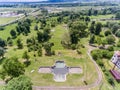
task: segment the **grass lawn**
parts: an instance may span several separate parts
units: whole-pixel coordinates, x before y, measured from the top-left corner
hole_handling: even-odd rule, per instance
[[[92,63],[87,55],[86,50],[86,48],[83,48],[82,51],[83,54],[82,55],[78,55],[76,51],[72,50],[67,50],[62,47],[61,42],[62,35],[67,31],[63,24],[59,25],[54,28],[53,27],[54,32],[51,32],[53,36],[50,40],[50,42],[54,42],[55,46],[51,49],[55,50],[56,54],[55,56],[47,57],[49,56],[37,57],[36,58],[33,56],[33,52],[30,52],[29,54],[31,58],[30,57],[31,63],[31,65],[26,68],[26,70],[25,74],[31,78],[34,85],[43,86],[75,86],[79,86],[86,85],[83,82],[83,80],[86,80],[88,84],[94,83],[93,82],[96,80],[97,76],[97,71],[93,69],[95,68],[93,63]],[[62,83],[56,83],[53,79],[53,75],[51,74],[42,74],[38,73],[38,70],[40,66],[50,66],[54,65],[54,64],[56,60],[63,60],[65,61],[67,66],[80,66],[83,70],[83,74],[71,74],[67,75],[67,81]],[[26,45],[23,49],[18,50],[17,48],[16,50],[16,44],[13,45],[15,46],[9,47],[8,48],[7,53],[5,55],[6,57],[10,57],[17,56],[22,63],[22,55],[25,50],[27,50],[27,49]],[[6,40],[9,35],[10,37],[9,31],[10,33],[10,30],[15,28],[16,24],[11,25],[7,26],[6,26],[4,31],[0,31],[0,37]],[[34,27],[35,23],[33,22],[31,26],[31,33],[27,36],[23,36],[21,33],[21,35],[16,38],[18,38],[22,39],[23,44],[25,45],[26,39],[31,37],[36,36],[36,30],[35,32]],[[84,39],[80,41],[83,43],[86,43],[86,40],[88,39]],[[62,56],[58,56],[57,53],[60,52],[62,53]],[[31,73],[31,70],[35,70],[35,72]],[[14,42],[14,44],[16,40],[15,38]],[[94,70],[92,72],[91,74],[91,70]],[[37,61],[34,60],[37,59]]]
[[[111,15],[100,15],[94,16],[90,16],[91,19],[109,19],[113,17],[115,15],[109,14]]]
[[[5,24],[14,20],[18,18],[16,17],[0,17],[0,25]]]

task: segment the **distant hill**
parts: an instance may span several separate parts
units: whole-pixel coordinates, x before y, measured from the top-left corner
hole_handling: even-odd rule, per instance
[[[76,2],[74,1],[79,2],[93,2],[91,1],[99,2],[97,1],[104,2],[108,1],[111,2],[117,2],[115,1],[120,2],[120,0],[48,0],[48,2]]]

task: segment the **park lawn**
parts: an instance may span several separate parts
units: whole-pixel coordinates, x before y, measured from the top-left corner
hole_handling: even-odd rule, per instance
[[[93,15],[89,17],[92,19],[109,19],[115,16],[112,14],[108,14],[110,15],[99,15],[93,16]]]
[[[63,27],[62,23],[61,25],[59,25],[52,29],[54,31],[52,32],[51,32],[53,36],[50,40],[50,42],[54,42],[55,46],[51,49],[55,50],[56,55],[55,56],[47,57],[49,56],[36,57],[36,58],[32,55],[33,53],[29,54],[32,56],[31,59],[31,65],[27,68],[26,69],[26,75],[30,77],[31,78],[34,85],[43,86],[52,86],[50,85],[55,86],[80,86],[84,85],[83,80],[86,80],[88,83],[89,84],[93,83],[96,79],[98,75],[97,74],[96,70],[93,69],[95,68],[93,63],[92,63],[87,55],[86,50],[87,50],[86,48],[82,48],[82,53],[83,53],[82,55],[78,55],[76,51],[74,50],[68,50],[63,48],[60,42],[61,42],[61,38],[64,33],[64,32],[68,31]],[[42,74],[38,73],[38,70],[40,66],[53,66],[55,62],[56,61],[58,60],[64,60],[66,62],[67,66],[80,66],[83,70],[83,74],[75,75],[68,75],[67,77],[67,81],[63,83],[58,83],[54,82],[53,77],[53,75],[51,74]],[[86,43],[87,40],[84,37],[83,40],[80,40],[84,43],[82,44]],[[59,55],[58,57],[57,52],[61,52],[62,54],[60,57]],[[35,70],[35,72],[31,73],[29,73],[33,70]],[[92,72],[91,74],[91,69],[92,70],[95,70],[93,71]]]
[[[18,18],[16,17],[0,17],[0,25],[5,24],[14,20]]]
[[[78,58],[67,56],[63,55],[65,56],[56,56],[58,55],[49,57],[45,56],[41,57],[33,58],[35,57],[31,58],[32,63],[31,64],[27,69],[26,67],[26,72],[25,74],[31,78],[34,85],[43,86],[80,86],[84,85],[83,80],[85,80],[89,83],[88,84],[94,83],[93,82],[96,80],[97,76],[96,70],[92,71],[92,74],[91,71],[92,70],[95,68],[92,62],[90,62],[88,56],[85,60],[85,58]],[[67,81],[62,83],[58,83],[54,82],[53,77],[53,75],[49,74],[42,74],[38,73],[38,70],[40,66],[53,66],[55,62],[56,61],[58,60],[64,60],[68,67],[69,66],[80,66],[83,70],[83,74],[73,75],[68,75],[67,77]],[[35,72],[31,73],[32,70],[35,70]],[[34,60],[37,59],[37,61]],[[87,62],[89,63],[86,63]],[[46,82],[48,83],[45,83]]]
[[[0,31],[0,38],[5,39],[3,40],[7,40],[7,38],[11,36],[10,33],[10,32],[13,28],[14,30],[16,26],[16,24],[12,24],[7,26],[6,25],[5,30]]]
[[[63,50],[64,49],[62,45],[61,44],[62,37],[65,32],[67,32],[67,29],[63,27],[65,26],[62,24],[57,26],[51,30],[52,38],[51,37],[50,42],[54,42],[54,45],[52,49],[55,50]]]
[[[55,44],[55,46],[51,49],[55,50],[56,54],[57,55],[49,57],[47,56],[37,57],[35,58],[33,55],[33,52],[30,52],[29,54],[31,58],[30,57],[31,63],[31,65],[26,68],[26,70],[25,74],[31,78],[34,85],[43,86],[72,86],[70,85],[76,86],[80,86],[84,85],[83,80],[86,80],[88,84],[89,84],[93,83],[96,79],[98,75],[97,74],[96,70],[93,69],[95,68],[93,63],[90,60],[86,53],[86,48],[82,48],[82,55],[78,55],[75,50],[67,50],[63,48],[60,42],[61,42],[61,38],[64,33],[64,32],[68,31],[62,26],[64,25],[59,25],[54,28],[55,30],[55,31],[51,33],[53,34],[54,38],[51,38],[50,42],[54,42]],[[56,60],[64,60],[68,66],[80,66],[83,70],[83,74],[75,75],[68,75],[67,77],[67,81],[63,83],[58,83],[54,82],[52,74],[42,74],[38,73],[38,70],[40,66],[50,66],[54,65],[54,64]],[[15,45],[11,47],[7,47],[8,49],[6,54],[5,55],[5,56],[11,58],[9,57],[14,57],[14,56],[18,57],[21,62],[23,61],[22,56],[25,50],[26,52],[27,48],[25,41],[26,43],[26,39],[35,35],[36,35],[36,30],[35,32],[34,27],[35,23],[32,23],[31,28],[31,33],[27,36],[22,35],[22,34],[17,37],[14,41],[14,42],[19,38],[23,40],[24,48],[22,49],[17,49],[17,46]],[[8,39],[6,38],[11,35],[9,33],[10,31],[10,30],[15,28],[16,24],[15,24],[4,27],[6,28],[6,29],[0,33],[2,35],[3,39]],[[59,50],[62,54],[62,56],[58,56],[57,53]],[[83,37],[82,43],[86,43],[86,39],[84,38]],[[35,72],[31,73],[30,74],[31,70],[35,70]],[[91,70],[94,70],[92,72],[91,74]],[[35,59],[37,60],[36,62]],[[5,33],[7,34],[4,34]]]

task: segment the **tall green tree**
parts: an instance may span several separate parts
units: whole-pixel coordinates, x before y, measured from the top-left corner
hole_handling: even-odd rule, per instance
[[[117,14],[116,12],[115,18],[120,19],[120,12],[118,12]]]
[[[10,32],[11,35],[14,39],[16,36],[16,31],[12,29]]]
[[[23,54],[22,58],[28,60],[29,60],[30,56],[29,56],[27,51],[26,50]]]
[[[92,34],[91,33],[89,43],[92,44],[95,42],[95,36],[96,35]]]
[[[0,47],[3,47],[3,49],[6,45],[5,39],[4,41],[1,37],[0,39]]]
[[[79,40],[79,38],[85,37],[87,33],[85,30],[87,27],[85,23],[80,21],[76,21],[69,24],[69,31],[71,39],[71,43],[73,44],[77,44]]]
[[[25,70],[23,65],[20,63],[16,57],[13,58],[8,59],[7,58],[3,64],[3,69],[6,74],[5,73],[4,77],[9,76],[12,78],[15,77],[17,77],[24,74]]]
[[[99,21],[96,25],[95,32],[96,35],[99,35],[102,29],[102,25]]]
[[[22,75],[9,81],[7,85],[5,86],[3,90],[32,90],[32,83],[29,77]]]
[[[18,49],[22,49],[23,48],[23,44],[20,38],[19,40],[18,38],[17,43]]]
[[[46,42],[44,44],[44,48],[47,56],[53,55],[52,54],[52,50],[51,49],[53,45],[54,47],[54,43]]]
[[[0,47],[0,57],[3,57],[5,53],[5,52],[4,48]]]

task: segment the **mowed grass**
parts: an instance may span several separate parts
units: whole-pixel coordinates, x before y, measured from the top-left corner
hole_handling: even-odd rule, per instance
[[[33,85],[42,86],[81,86],[85,85],[83,81],[85,80],[89,84],[95,82],[96,78],[98,78],[97,72],[94,65],[91,61],[87,55],[87,51],[86,48],[83,48],[82,51],[82,55],[78,55],[76,51],[72,50],[68,50],[63,48],[61,44],[62,35],[67,31],[63,24],[59,25],[52,29],[55,31],[51,32],[53,36],[50,40],[50,42],[53,42],[55,44],[52,49],[55,50],[56,55],[54,56],[49,57],[47,56],[38,57],[37,55],[36,59],[33,55],[33,52],[31,52],[29,53],[30,57],[31,65],[26,68],[26,70],[25,75],[29,76],[32,79]],[[67,77],[67,81],[62,83],[56,83],[53,79],[53,75],[51,74],[44,74],[38,73],[38,70],[40,66],[53,66],[56,60],[64,60],[67,66],[78,66],[82,68],[83,72],[82,74],[68,74]],[[24,48],[22,49],[17,49],[17,48],[16,44],[13,45],[15,46],[9,47],[8,46],[7,53],[4,55],[7,57],[14,57],[14,56],[18,57],[21,62],[23,62],[22,56],[24,52],[25,51],[27,50],[26,41],[26,39],[32,37],[36,36],[36,32],[37,33],[34,29],[34,27],[35,23],[33,22],[31,26],[31,33],[27,36],[22,35],[22,34],[18,36],[14,41],[14,42],[15,44],[17,39],[18,38],[20,38],[21,39],[24,46]],[[9,33],[11,29],[15,29],[16,25],[17,24],[13,24],[13,25],[6,26],[4,31],[0,31],[0,36],[2,36],[2,38],[6,40],[9,35],[10,37],[10,33]],[[84,38],[83,40],[81,40],[83,44],[87,42],[86,41]],[[58,52],[60,52],[63,54],[60,56],[58,56]],[[32,73],[31,72],[32,70],[36,70]],[[92,72],[90,71],[93,70]]]
[[[32,60],[32,64],[27,68],[26,69],[26,75],[30,77],[31,78],[34,85],[43,86],[82,86],[84,85],[83,80],[86,80],[88,84],[90,84],[94,82],[96,80],[97,76],[96,70],[92,71],[92,74],[91,71],[92,70],[95,68],[92,62],[89,61],[89,57],[88,59],[82,58],[77,58],[70,56],[72,57],[64,56],[56,56],[48,57],[44,56],[46,57],[40,57],[36,58],[37,60],[36,62],[34,57]],[[51,74],[44,74],[38,73],[39,67],[42,66],[53,66],[55,62],[56,61],[58,60],[64,60],[68,67],[69,66],[78,66],[82,68],[83,69],[83,73],[81,74],[68,74],[67,77],[67,81],[62,83],[56,83],[53,79],[53,75]],[[31,72],[32,70],[36,70],[32,73]],[[85,63],[88,62],[90,63]]]
[[[10,22],[18,18],[16,17],[0,17],[0,25],[2,25]]]
[[[116,15],[110,14],[108,15],[101,15],[93,16],[93,15],[89,17],[92,19],[109,19],[115,16]]]

